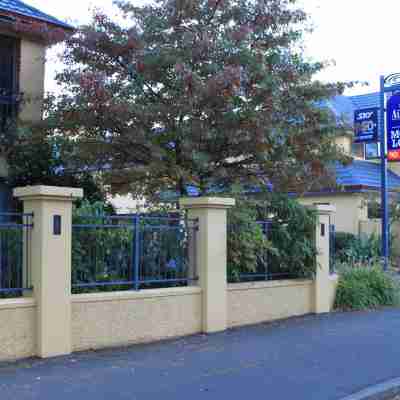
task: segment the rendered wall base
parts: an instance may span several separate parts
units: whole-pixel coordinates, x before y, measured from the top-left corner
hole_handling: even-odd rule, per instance
[[[233,327],[264,322],[296,316],[308,314],[314,312],[314,283],[310,280],[287,280],[283,281],[276,281],[232,284],[228,286],[228,326]]]
[[[203,331],[202,318],[202,290],[197,287],[152,290],[72,295],[72,343],[74,351],[96,349],[142,343],[199,333]],[[276,281],[232,284],[227,287],[227,305],[228,327],[235,327],[308,314],[314,312],[314,282],[310,280]],[[0,300],[0,361],[18,359],[37,355],[37,340],[36,329],[37,308],[34,299],[26,299]],[[327,295],[333,305],[338,277],[332,274],[329,278],[329,286]]]
[[[137,343],[143,343],[201,332],[202,328],[201,289],[196,287],[190,288],[180,288],[149,290],[138,292],[120,292],[76,295],[72,296],[72,342],[74,351],[127,345]]]
[[[36,319],[37,315],[35,301],[32,299],[11,299],[9,300],[1,300],[0,305],[0,361],[12,360],[34,356],[36,353]]]

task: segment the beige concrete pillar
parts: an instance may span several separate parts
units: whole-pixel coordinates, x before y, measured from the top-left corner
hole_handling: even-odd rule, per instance
[[[227,209],[235,205],[235,200],[228,198],[185,198],[180,200],[180,204],[182,208],[189,210],[189,218],[198,218],[199,222],[199,230],[197,234],[197,266],[199,273],[200,284],[202,291],[203,332],[208,333],[222,331],[227,328]]]
[[[71,238],[72,216],[72,203],[74,199],[83,197],[82,189],[42,186],[33,186],[14,189],[14,196],[22,200],[24,204],[24,213],[34,213],[33,224],[29,246],[31,272],[34,294],[37,304],[37,355],[44,358],[67,354],[72,351],[71,338]]]
[[[326,313],[331,311],[332,303],[332,298],[333,282],[330,276],[330,233],[329,228],[332,214],[335,212],[335,207],[328,205],[315,205],[314,208],[318,214],[316,228],[316,239],[317,255],[316,260],[317,264],[316,268],[315,285],[315,313]]]

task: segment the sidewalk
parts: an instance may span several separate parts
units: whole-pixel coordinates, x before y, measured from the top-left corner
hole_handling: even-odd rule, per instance
[[[263,325],[242,328],[209,336],[200,335],[157,344],[133,346],[129,348],[76,354],[72,356],[48,360],[23,361],[16,364],[0,364],[0,398],[6,400],[103,400],[156,400],[238,399],[299,400],[336,400],[374,384],[400,377],[400,309],[388,309],[383,311],[324,315],[319,317],[311,316]]]

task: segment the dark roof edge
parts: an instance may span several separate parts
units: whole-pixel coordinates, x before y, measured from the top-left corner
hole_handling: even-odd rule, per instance
[[[37,15],[33,16],[23,12],[18,12],[7,10],[0,8],[0,13],[4,15],[19,16],[23,16],[32,20],[39,20],[44,22],[49,25],[54,25],[52,26],[60,27],[67,30],[73,31],[77,28],[60,20],[56,18],[42,12],[38,9],[30,6],[29,7],[41,14],[43,14],[43,16],[39,16]]]

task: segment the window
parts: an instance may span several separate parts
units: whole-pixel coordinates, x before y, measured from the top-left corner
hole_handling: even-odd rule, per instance
[[[365,146],[365,158],[368,160],[372,159],[376,159],[380,157],[380,144],[378,143],[366,143]]]
[[[11,37],[0,35],[0,124],[3,129],[5,125],[9,120],[9,119],[15,116],[17,103],[17,59],[18,39]]]
[[[368,202],[368,219],[380,219],[381,217],[381,207],[379,203],[375,202]]]
[[[364,149],[364,144],[362,143],[353,143],[352,146],[352,155],[355,157],[363,159],[365,158]]]
[[[14,94],[17,88],[17,44],[18,40],[15,38],[0,35],[0,95],[9,95]]]
[[[352,146],[352,155],[355,157],[362,159],[369,160],[378,159],[380,156],[380,144],[378,143],[353,143]]]

